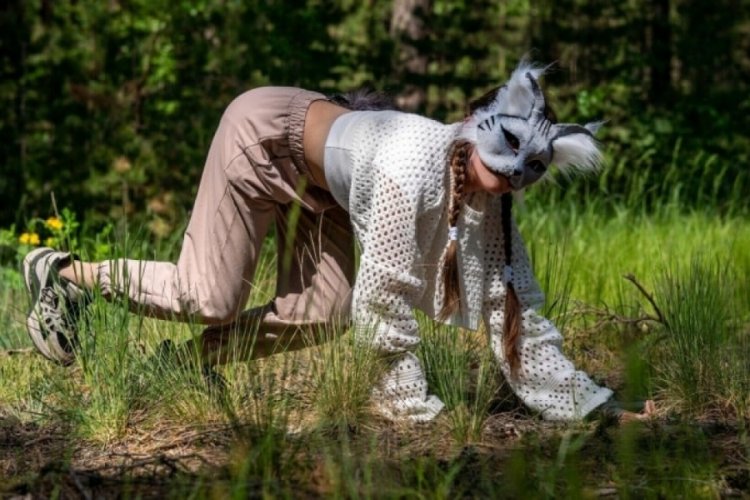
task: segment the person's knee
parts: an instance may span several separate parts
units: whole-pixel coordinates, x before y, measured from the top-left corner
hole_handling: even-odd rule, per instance
[[[344,323],[348,325],[350,321],[352,300],[352,292],[351,289],[345,293],[341,293],[334,295],[328,295],[325,300],[322,301],[321,310],[321,317],[328,323]]]
[[[351,292],[333,293],[323,293],[309,289],[301,294],[292,294],[276,297],[272,303],[273,311],[279,320],[293,324],[311,324],[348,326],[350,320],[351,302]]]
[[[217,325],[231,322],[241,313],[243,307],[240,303],[223,300],[208,300],[202,303],[198,313],[203,320],[204,323]]]
[[[324,310],[324,322],[327,324],[348,326],[350,322],[351,312],[351,303],[350,296],[346,296],[343,300],[331,301]]]
[[[240,283],[233,282],[229,277],[220,280],[216,280],[207,278],[208,271],[198,272],[196,268],[189,265],[189,261],[177,263],[177,281],[174,287],[179,290],[179,299],[181,303],[181,309],[201,323],[209,325],[216,325],[223,324],[233,321],[242,311],[247,301],[249,291]]]

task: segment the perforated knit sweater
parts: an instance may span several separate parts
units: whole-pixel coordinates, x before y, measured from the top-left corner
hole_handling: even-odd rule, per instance
[[[390,111],[345,113],[335,121],[326,144],[325,169],[333,195],[348,211],[362,250],[352,306],[357,338],[369,342],[392,363],[372,395],[381,412],[394,419],[431,420],[444,405],[436,396],[429,396],[423,370],[413,352],[421,339],[413,311],[416,307],[434,319],[442,303],[439,269],[448,241],[448,216],[446,208],[450,197],[450,176],[446,157],[461,124],[445,125],[420,116]],[[459,276],[463,313],[450,319],[452,324],[474,330],[483,318],[495,355],[513,391],[531,408],[550,420],[578,420],[611,397],[612,392],[595,384],[584,372],[577,371],[561,351],[562,337],[553,324],[536,313],[544,298],[534,278],[520,234],[513,223],[512,260],[513,280],[522,308],[522,334],[519,341],[521,368],[519,377],[512,379],[502,348],[505,290],[503,279],[504,259],[500,197],[478,192],[468,199],[459,219]]]

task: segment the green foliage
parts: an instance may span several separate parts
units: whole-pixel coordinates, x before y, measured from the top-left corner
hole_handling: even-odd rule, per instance
[[[134,1],[128,2],[13,0],[0,10],[0,102],[7,111],[0,119],[0,130],[6,139],[0,146],[0,194],[4,202],[0,226],[22,226],[28,218],[49,213],[49,192],[94,227],[131,221],[144,225],[156,240],[180,228],[191,205],[205,155],[222,111],[238,93],[261,84],[294,85],[331,92],[369,85],[398,95],[414,86],[425,92],[416,108],[441,121],[461,119],[467,101],[503,81],[521,56],[558,63],[546,80],[553,101],[563,120],[607,120],[600,136],[611,158],[599,183],[575,182],[566,190],[610,200],[626,198],[652,209],[673,193],[685,207],[711,206],[723,211],[747,211],[746,193],[750,184],[745,165],[750,161],[749,112],[746,32],[750,23],[746,0],[715,4],[633,0],[616,3],[582,1],[506,2],[443,0],[429,3],[430,9],[412,14],[418,34],[396,34],[392,15],[399,2],[303,1],[290,5],[284,2]],[[411,54],[423,63],[418,69],[405,69]]]
[[[482,338],[422,323],[424,341],[419,351],[432,388],[448,405],[436,428],[415,426],[415,433],[439,435],[409,451],[416,437],[388,428],[377,439],[361,436],[380,424],[368,415],[367,400],[379,367],[368,349],[355,345],[343,326],[307,359],[290,353],[252,364],[242,363],[241,347],[229,357],[235,362],[219,371],[229,385],[228,397],[217,397],[190,351],[182,364],[155,358],[162,339],[188,340],[200,330],[197,325],[174,325],[130,314],[127,303],[108,304],[99,296],[82,320],[80,362],[70,370],[23,351],[31,345],[24,328],[25,296],[18,263],[31,248],[44,243],[97,260],[119,256],[172,259],[186,221],[207,149],[223,109],[240,92],[259,85],[296,85],[331,93],[367,85],[399,95],[410,85],[425,91],[417,110],[439,120],[461,120],[467,101],[503,81],[523,53],[543,62],[557,61],[544,86],[563,121],[607,120],[600,134],[608,159],[601,175],[533,187],[517,217],[548,300],[545,311],[566,332],[568,351],[585,370],[617,381],[624,364],[625,396],[656,396],[678,415],[748,416],[748,304],[750,300],[750,233],[747,226],[749,175],[748,2],[624,1],[436,1],[416,16],[424,22],[421,38],[395,34],[390,22],[396,2],[183,0],[78,1],[12,0],[0,8],[0,122],[0,198],[0,421],[57,425],[100,447],[139,431],[159,435],[167,426],[190,429],[226,424],[237,444],[224,475],[175,482],[174,496],[210,497],[289,496],[310,493],[294,482],[300,478],[318,494],[346,497],[538,496],[719,496],[725,479],[700,428],[641,432],[629,429],[605,438],[579,429],[539,437],[534,432],[483,463],[471,452],[496,412],[501,381]],[[274,295],[275,254],[266,244],[250,302],[263,304]],[[636,274],[663,309],[667,324],[621,322],[653,311],[621,275]],[[412,47],[427,62],[420,71],[405,70],[404,57]],[[460,449],[460,455],[438,459],[439,449]],[[58,214],[49,194],[54,192],[63,210]]]
[[[344,325],[333,326],[330,332],[318,333],[324,338],[324,342],[317,356],[312,359],[313,379],[316,392],[315,405],[322,426],[337,429],[354,428],[363,423],[370,414],[369,400],[374,386],[383,369],[372,349],[364,343],[355,339],[353,335],[343,335],[347,329]]]
[[[451,424],[452,435],[457,442],[462,444],[480,441],[484,422],[490,408],[498,396],[501,388],[501,375],[487,342],[467,332],[461,332],[456,329],[437,325],[429,319],[422,317],[420,323],[422,338],[419,353],[424,366],[429,388],[445,403]]]
[[[368,398],[378,371],[370,350],[356,345],[342,326],[321,346],[245,364],[238,349],[229,366],[218,368],[229,389],[223,396],[212,388],[190,350],[178,364],[156,356],[162,339],[173,339],[177,345],[199,333],[201,326],[160,321],[131,313],[127,302],[108,303],[98,296],[80,323],[82,347],[76,365],[62,368],[22,349],[31,345],[24,328],[25,294],[17,271],[0,265],[0,346],[20,353],[0,352],[0,422],[17,421],[29,425],[65,426],[71,449],[109,450],[156,439],[163,434],[194,435],[201,441],[213,427],[231,450],[220,469],[163,479],[175,496],[215,497],[256,495],[291,496],[302,491],[329,496],[418,497],[492,496],[501,489],[509,497],[574,497],[617,493],[623,496],[714,496],[725,491],[724,478],[731,474],[742,482],[742,472],[717,464],[711,438],[694,424],[681,430],[661,421],[652,428],[626,429],[608,435],[592,423],[560,427],[543,425],[532,417],[507,413],[498,389],[502,382],[482,336],[437,326],[420,317],[423,341],[419,350],[432,390],[447,406],[436,422],[402,428],[383,423],[368,412]],[[722,217],[706,212],[685,213],[671,205],[651,214],[621,206],[617,210],[563,200],[552,210],[531,200],[517,215],[548,298],[548,313],[565,327],[567,353],[593,375],[611,377],[627,362],[620,355],[628,349],[641,365],[626,368],[623,394],[637,398],[659,396],[658,404],[678,418],[694,414],[731,416],[747,410],[747,300],[750,295],[750,227],[744,217]],[[652,325],[642,330],[612,322],[591,334],[591,319],[576,310],[580,302],[624,317],[636,317],[650,306],[619,276],[631,272],[641,278],[667,316],[671,331]],[[277,255],[270,240],[265,246],[250,304],[263,304],[274,294]],[[167,254],[132,235],[115,238],[107,256]],[[97,239],[84,230],[76,236],[84,248]],[[487,434],[500,422],[509,435]]]
[[[742,299],[748,295],[741,288],[747,286],[747,282],[735,277],[745,275],[747,270],[704,254],[695,254],[687,265],[674,264],[666,268],[657,284],[656,298],[662,309],[665,335],[661,352],[655,363],[661,388],[674,405],[684,412],[703,413],[710,411],[723,411],[745,416],[750,406],[750,369],[747,362],[750,351],[750,345],[745,331],[747,319],[746,303]]]
[[[3,213],[2,223],[12,223],[16,206],[22,214],[43,212],[50,189],[56,191],[64,204],[99,221],[140,215],[141,221],[160,221],[173,227],[186,209],[208,145],[223,108],[241,91],[269,82],[317,87],[333,67],[333,49],[325,27],[341,15],[335,7],[319,10],[314,4],[292,11],[280,1],[262,4],[238,2],[102,2],[92,1],[52,3],[40,1],[11,3],[0,20],[10,41],[3,53],[3,80],[9,82],[0,91],[0,99],[12,113],[0,121],[0,128],[14,139],[4,143],[3,194],[8,196],[12,211]],[[302,51],[298,39],[306,40]]]
[[[615,495],[625,498],[714,498],[722,491],[722,480],[716,474],[716,464],[711,456],[707,437],[701,429],[693,427],[663,428],[646,429],[636,426],[627,426],[610,432],[599,429],[597,433],[586,429],[567,429],[552,438],[542,439],[534,435],[525,438],[523,445],[514,450],[508,464],[504,489],[506,498],[590,498]],[[592,474],[596,469],[608,476],[605,484],[594,485]]]
[[[112,224],[108,223],[100,227],[99,231],[91,234],[87,231],[82,237],[82,228],[74,212],[65,206],[59,214],[50,216],[45,219],[33,218],[26,222],[23,231],[18,231],[15,225],[5,228],[0,228],[0,265],[4,270],[15,269],[20,269],[24,256],[35,247],[42,245],[62,251],[67,251],[81,256],[89,260],[98,261],[111,257],[112,251],[112,235],[114,228]]]

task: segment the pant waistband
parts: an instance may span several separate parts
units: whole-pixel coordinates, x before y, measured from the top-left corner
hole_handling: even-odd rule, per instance
[[[289,148],[292,160],[299,170],[304,174],[310,177],[313,182],[320,183],[320,179],[315,179],[311,170],[305,161],[303,141],[304,128],[307,112],[311,103],[317,100],[323,100],[327,99],[325,95],[317,92],[300,89],[292,98],[289,105],[288,114],[288,126]]]

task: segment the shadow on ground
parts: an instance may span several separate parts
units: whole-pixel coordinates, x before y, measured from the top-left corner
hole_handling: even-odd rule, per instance
[[[22,423],[12,417],[0,418],[0,496],[38,498],[184,497],[222,497],[293,496],[297,497],[358,496],[384,497],[427,496],[516,498],[525,496],[550,497],[566,496],[613,497],[632,494],[640,497],[685,496],[747,496],[750,491],[750,464],[746,422],[662,422],[619,429],[600,421],[573,427],[541,422],[522,415],[500,414],[488,417],[480,443],[457,446],[434,429],[434,424],[401,428],[379,421],[366,428],[324,428],[305,434],[290,435],[246,427],[217,426],[200,429],[163,429],[159,435],[139,435],[135,428],[124,441],[101,446],[79,441],[64,428]]]

